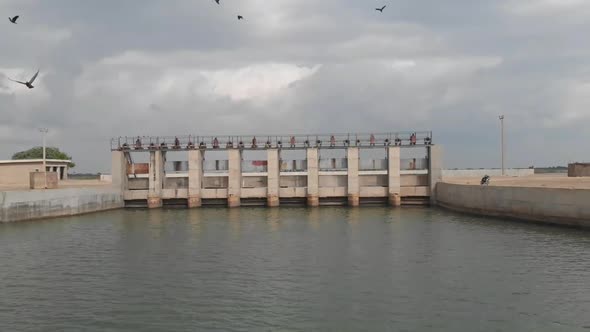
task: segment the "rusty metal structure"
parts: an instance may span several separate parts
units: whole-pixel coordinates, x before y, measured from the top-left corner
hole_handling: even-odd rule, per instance
[[[433,144],[432,131],[416,131],[411,132],[366,133],[314,134],[270,135],[210,135],[206,136],[194,135],[164,136],[120,136],[111,139],[110,146],[112,151],[133,150],[137,151],[211,149],[220,150],[236,148],[245,149],[266,149],[270,148],[293,149],[303,149],[311,147],[324,148],[334,148],[361,147],[365,148],[395,146],[405,147],[420,146],[427,146]]]

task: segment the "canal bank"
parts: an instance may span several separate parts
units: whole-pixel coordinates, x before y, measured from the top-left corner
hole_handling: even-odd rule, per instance
[[[590,228],[590,189],[583,184],[573,182],[566,178],[558,179],[542,179],[524,178],[520,180],[508,179],[497,181],[496,185],[482,186],[470,180],[438,183],[436,189],[437,205],[451,210],[476,214],[484,216],[505,217],[551,224]]]
[[[68,188],[53,190],[34,190],[4,191],[0,192],[0,222],[12,222],[64,216],[76,215],[119,208],[123,207],[123,203],[122,196],[120,191],[109,187],[99,187],[91,188]]]

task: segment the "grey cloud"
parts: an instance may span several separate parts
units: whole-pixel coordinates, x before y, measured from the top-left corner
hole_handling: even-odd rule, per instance
[[[40,139],[36,127],[50,127],[49,142],[73,154],[80,171],[109,171],[108,141],[112,135],[185,134],[376,131],[434,129],[436,142],[445,145],[446,164],[450,167],[498,166],[499,128],[497,115],[506,114],[510,166],[563,164],[571,159],[589,158],[579,152],[579,143],[590,139],[590,134],[582,124],[590,119],[589,100],[583,97],[590,75],[584,31],[590,26],[587,8],[575,13],[575,26],[565,19],[571,10],[547,23],[547,17],[532,11],[525,15],[509,10],[515,1],[455,0],[391,1],[383,14],[375,13],[372,2],[345,0],[283,0],[277,1],[227,0],[219,7],[212,1],[114,1],[86,2],[69,0],[41,1],[26,0],[1,2],[0,11],[23,15],[19,25],[0,29],[0,36],[5,42],[0,58],[0,72],[31,72],[38,67],[43,70],[38,89],[28,92],[14,86],[0,73],[0,157],[8,158],[15,151],[29,147]],[[239,22],[234,18],[239,11],[247,20]],[[312,74],[302,74],[318,66]]]

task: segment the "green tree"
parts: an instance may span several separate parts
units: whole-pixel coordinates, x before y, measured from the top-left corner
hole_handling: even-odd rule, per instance
[[[43,147],[35,147],[28,150],[15,153],[12,157],[12,160],[35,159],[43,159]],[[68,160],[73,159],[67,154],[54,147],[46,147],[46,159]],[[67,165],[71,168],[75,167],[75,163],[72,162]]]

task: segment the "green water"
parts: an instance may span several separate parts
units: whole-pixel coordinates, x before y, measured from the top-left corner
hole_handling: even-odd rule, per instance
[[[122,210],[53,220],[0,225],[0,331],[441,331],[590,331],[590,232],[578,230],[460,215],[436,209],[418,208],[407,209],[322,207],[317,209],[293,208],[268,209]]]

